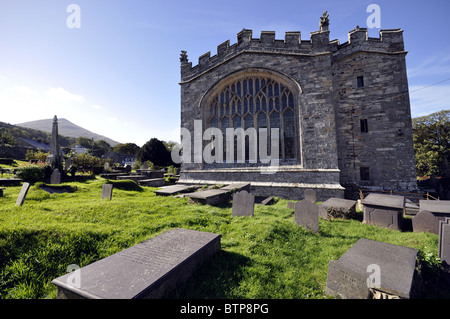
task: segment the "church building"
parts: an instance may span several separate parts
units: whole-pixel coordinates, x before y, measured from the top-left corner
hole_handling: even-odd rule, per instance
[[[320,30],[311,33],[309,40],[302,39],[300,32],[286,32],[283,40],[276,39],[274,31],[262,31],[259,38],[254,38],[251,30],[244,29],[237,34],[237,42],[231,45],[229,40],[218,45],[216,54],[212,56],[210,52],[200,56],[195,66],[189,61],[186,50],[181,53],[181,102],[182,162],[180,184],[224,184],[238,182],[251,182],[252,193],[301,200],[305,189],[315,189],[319,200],[335,197],[355,197],[359,188],[376,190],[413,191],[417,189],[412,132],[411,115],[402,29],[380,30],[378,38],[368,37],[367,29],[358,27],[348,33],[348,41],[342,44],[337,40],[329,40],[329,17],[325,14],[320,20]]]

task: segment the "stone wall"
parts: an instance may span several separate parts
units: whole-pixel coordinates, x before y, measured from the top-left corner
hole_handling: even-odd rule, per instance
[[[351,33],[352,39],[357,38],[356,44],[351,43],[345,46],[346,55],[341,52],[336,52],[333,56],[333,79],[336,104],[336,121],[337,125],[339,168],[341,172],[341,185],[352,185],[380,189],[409,191],[417,189],[415,169],[411,119],[405,57],[401,35],[401,31],[387,31],[390,40],[395,41],[387,50],[376,45],[378,42],[367,38],[367,29],[361,29]],[[361,180],[360,168],[365,166],[369,173],[369,180]],[[357,77],[363,76],[364,87],[358,87]],[[362,132],[365,125],[362,121],[366,121],[367,127],[367,132]]]

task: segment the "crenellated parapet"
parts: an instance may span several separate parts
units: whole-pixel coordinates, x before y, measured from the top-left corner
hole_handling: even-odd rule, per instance
[[[380,34],[379,38],[369,38],[367,29],[357,27],[348,33],[348,41],[342,44],[337,40],[330,41],[329,36],[330,32],[327,27],[321,25],[320,31],[312,32],[308,40],[301,40],[301,31],[295,31],[285,32],[284,39],[276,39],[275,35],[275,31],[261,31],[259,38],[253,38],[253,34],[252,30],[244,29],[237,34],[237,42],[231,45],[229,39],[217,46],[216,54],[212,55],[210,51],[202,55],[198,58],[198,64],[193,67],[193,63],[188,60],[186,51],[182,51],[180,59],[181,63],[181,82],[188,81],[205,72],[241,54],[248,53],[271,54],[279,54],[305,56],[315,56],[329,54],[333,56],[333,60],[337,60],[357,52],[366,51],[384,53],[395,53],[404,52],[403,35],[403,30],[399,29],[380,30]]]

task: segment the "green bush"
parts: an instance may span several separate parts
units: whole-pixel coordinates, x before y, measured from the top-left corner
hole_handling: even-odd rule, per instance
[[[36,164],[29,164],[19,167],[17,171],[17,176],[27,182],[31,182],[32,183],[36,182],[41,181],[46,177],[46,171],[48,171],[47,164],[42,163],[38,163]]]

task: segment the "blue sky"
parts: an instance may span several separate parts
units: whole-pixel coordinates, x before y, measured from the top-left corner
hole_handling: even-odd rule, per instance
[[[209,51],[214,55],[218,45],[229,39],[232,44],[236,42],[236,34],[244,28],[253,29],[253,37],[258,38],[261,31],[276,31],[276,39],[284,39],[285,31],[301,31],[303,41],[310,38],[310,32],[317,31],[321,14],[327,9],[330,16],[330,39],[339,39],[342,44],[347,40],[347,33],[357,25],[367,28],[367,19],[371,13],[366,11],[369,4],[377,4],[381,10],[381,29],[402,28],[404,32],[412,115],[419,116],[450,108],[450,50],[448,18],[450,10],[450,0],[409,1],[348,0],[340,1],[285,1],[247,0],[209,1],[77,0],[64,1],[60,0],[0,0],[0,121],[13,124],[52,117],[65,118],[85,128],[123,143],[132,142],[140,146],[153,137],[165,140],[178,140],[180,121],[179,55],[181,50],[187,50],[190,61],[196,66],[199,56]],[[73,12],[65,12],[70,3],[80,7],[80,28],[69,28],[66,22]],[[368,36],[378,37],[379,28],[371,28]]]

